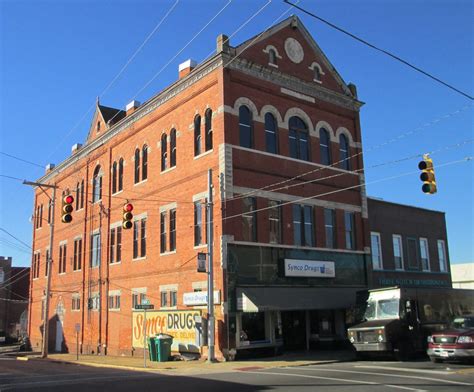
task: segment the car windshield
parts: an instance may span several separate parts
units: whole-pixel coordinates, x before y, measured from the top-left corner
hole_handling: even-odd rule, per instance
[[[457,317],[459,318],[455,318],[451,324],[451,327],[454,328],[459,329],[474,328],[474,317]]]
[[[391,299],[382,299],[377,301],[372,299],[369,299],[365,313],[365,319],[369,321],[377,319],[384,319],[399,318],[399,298],[393,298]]]

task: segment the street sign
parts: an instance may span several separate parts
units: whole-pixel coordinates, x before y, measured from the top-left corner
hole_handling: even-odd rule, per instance
[[[141,305],[136,305],[135,308],[137,310],[147,310],[154,309],[154,305],[152,304],[139,304]]]
[[[197,268],[197,272],[206,272],[206,260],[207,254],[202,252],[201,252],[197,254],[197,261],[198,265]]]
[[[75,329],[76,333],[79,333],[81,328],[81,327],[80,323],[76,323],[75,325]]]

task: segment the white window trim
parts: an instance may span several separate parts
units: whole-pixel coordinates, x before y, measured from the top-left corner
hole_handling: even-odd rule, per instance
[[[429,243],[428,239],[424,237],[420,237],[419,239],[420,251],[420,260],[422,264],[422,270],[424,271],[428,271],[428,273],[431,269],[430,261],[429,248]],[[422,245],[421,245],[424,240],[426,243],[426,254],[428,262],[428,268],[426,269],[424,268],[422,254]]]
[[[383,262],[382,251],[381,236],[379,232],[371,232],[370,234],[372,239],[372,237],[373,235],[377,237],[378,237],[378,248],[380,261],[379,262],[379,266],[376,268],[375,269],[373,258],[373,251],[371,247],[371,251],[372,266],[374,270],[383,270]],[[371,242],[371,246],[372,246],[372,240]]]
[[[440,272],[448,272],[447,259],[446,245],[444,240],[437,240],[438,256],[439,265],[440,269]],[[444,264],[442,267],[441,263],[441,260],[439,250],[439,246],[440,242],[442,245],[444,260]]]
[[[393,242],[394,238],[398,238],[399,239],[400,249],[401,264],[401,268],[397,268],[395,265],[395,270],[399,271],[403,271],[405,270],[404,259],[403,246],[403,242],[402,235],[398,234],[393,234],[392,237],[392,248],[393,246]],[[395,253],[393,253],[393,257],[395,258]]]

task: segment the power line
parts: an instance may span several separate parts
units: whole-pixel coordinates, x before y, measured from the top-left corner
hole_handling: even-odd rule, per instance
[[[354,34],[347,31],[343,29],[315,14],[301,7],[294,4],[287,0],[282,0],[286,3],[298,9],[304,13],[324,23],[334,29],[345,34],[367,46],[375,50],[387,55],[392,58],[405,65],[426,76],[465,97],[471,100],[474,100],[474,97],[468,94],[427,72],[396,55],[384,49],[378,47],[359,37]]]
[[[278,205],[281,206],[302,202],[304,201],[321,197],[349,190],[354,189],[368,185],[391,180],[420,172],[418,171],[412,171],[390,177],[387,177],[369,182],[364,182],[357,185],[352,186],[339,189],[336,190],[297,199],[292,201],[281,203]],[[223,221],[252,213],[260,212],[274,208],[273,206],[269,206],[244,213],[237,214],[222,218]],[[464,158],[460,160],[453,161],[442,164],[436,166],[437,169],[443,167],[455,164],[467,162],[473,160],[473,156],[469,156]]]
[[[34,162],[29,161],[19,157],[0,151],[0,155],[1,154],[8,157],[25,163],[42,168],[43,170],[45,166],[38,164]]]
[[[176,1],[168,11],[165,15],[148,35],[139,47],[135,51],[120,70],[119,72],[112,80],[107,86],[100,94],[99,96],[103,96],[112,86],[138,54],[159,28],[178,4],[180,0],[176,0]],[[74,131],[82,122],[89,113],[95,106],[95,102],[84,114],[81,118],[68,133],[67,132],[60,142],[56,145],[56,149],[48,156],[48,160],[56,152],[59,147]]]
[[[9,232],[5,229],[0,227],[0,231],[2,231],[4,232],[11,237],[20,243],[25,246],[29,249],[31,250],[32,249],[30,245],[23,241],[18,238]]]
[[[0,174],[0,177],[6,178],[19,181],[23,181],[23,179],[11,176]]]
[[[395,137],[394,137],[374,146],[367,148],[338,161],[334,162],[329,165],[315,168],[295,176],[291,178],[267,185],[257,190],[251,191],[235,197],[227,199],[227,201],[239,199],[250,196],[256,192],[276,186],[281,185],[305,176],[311,174],[333,167],[363,154],[365,155],[369,152],[379,149],[406,137],[421,131],[441,121],[452,117],[468,109],[473,107],[473,104],[469,104],[460,108],[453,112],[451,112],[427,122],[422,125],[410,130],[404,132]]]

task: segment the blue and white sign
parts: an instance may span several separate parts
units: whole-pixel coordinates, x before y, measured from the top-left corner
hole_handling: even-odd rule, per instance
[[[194,292],[184,293],[183,296],[183,301],[184,305],[191,306],[207,305],[207,291],[202,291],[200,292]],[[214,304],[220,304],[221,301],[220,292],[219,290],[215,291],[214,292]]]
[[[290,259],[284,259],[285,269],[285,276],[294,277],[320,277],[335,278],[335,263],[328,261],[302,260]]]

